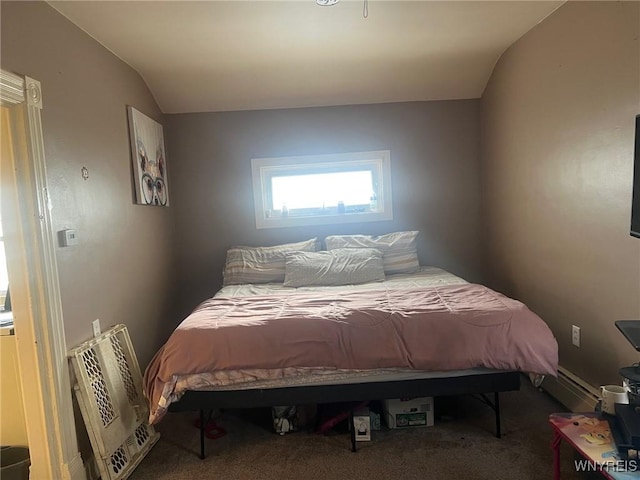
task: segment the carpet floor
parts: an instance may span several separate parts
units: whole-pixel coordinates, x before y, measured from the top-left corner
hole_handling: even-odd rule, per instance
[[[383,425],[381,430],[372,432],[372,441],[358,443],[358,452],[350,452],[350,435],[342,424],[328,434],[322,435],[307,431],[299,431],[282,436],[273,433],[270,409],[225,410],[215,421],[228,432],[222,438],[206,440],[207,458],[199,459],[199,430],[193,426],[198,414],[169,413],[156,428],[162,437],[129,478],[137,480],[223,479],[227,480],[294,479],[365,479],[370,480],[393,479],[480,479],[495,480],[552,479],[552,430],[547,421],[548,414],[567,410],[547,394],[536,389],[523,376],[521,391],[500,394],[503,438],[499,439],[494,436],[495,423],[493,411],[476,398],[469,396],[435,398],[435,426],[390,430]],[[563,480],[599,478],[576,472],[574,465],[575,454],[564,442],[561,448],[561,475]]]

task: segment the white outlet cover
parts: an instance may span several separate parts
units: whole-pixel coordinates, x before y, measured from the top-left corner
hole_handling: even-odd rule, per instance
[[[101,334],[100,320],[98,319],[97,319],[96,320],[92,322],[93,332],[95,338]]]
[[[577,347],[580,347],[580,327],[573,325],[572,328],[572,344]]]

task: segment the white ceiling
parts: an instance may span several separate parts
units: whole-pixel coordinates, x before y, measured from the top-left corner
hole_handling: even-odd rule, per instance
[[[51,5],[141,74],[164,113],[217,111],[472,98],[480,98],[497,60],[510,45],[561,5],[563,1],[393,1],[369,0],[367,19],[363,17],[363,0],[343,1],[333,6],[317,6],[314,0],[276,1],[235,1],[49,1]]]

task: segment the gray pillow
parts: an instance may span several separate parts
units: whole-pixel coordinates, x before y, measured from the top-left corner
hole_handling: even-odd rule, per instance
[[[376,249],[366,248],[346,248],[315,252],[286,252],[284,285],[291,287],[314,286],[330,286],[354,284],[381,281],[385,279],[382,257],[382,252]]]
[[[325,238],[325,242],[327,250],[333,250],[337,248],[372,248],[380,250],[383,254],[383,258],[385,274],[412,273],[418,271],[420,267],[417,252],[417,244],[416,239],[419,231],[401,231],[378,236],[356,235],[339,235],[329,236]]]

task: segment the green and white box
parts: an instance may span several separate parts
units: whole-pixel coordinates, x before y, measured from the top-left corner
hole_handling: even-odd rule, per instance
[[[384,400],[383,405],[384,414],[388,427],[392,429],[420,426],[434,426],[434,402],[433,397],[416,397],[418,398]]]

